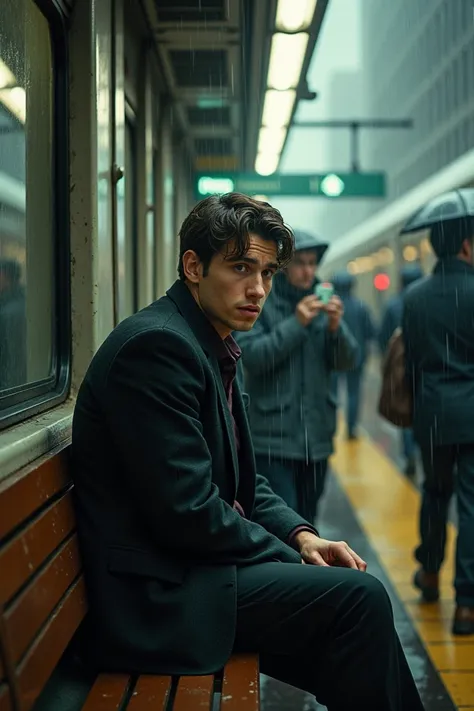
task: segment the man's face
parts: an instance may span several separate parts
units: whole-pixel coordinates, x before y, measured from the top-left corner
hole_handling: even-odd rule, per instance
[[[292,286],[302,289],[310,289],[315,279],[317,268],[317,254],[313,251],[309,250],[305,251],[303,250],[296,253],[293,259],[286,269],[287,278]]]
[[[249,247],[245,255],[239,259],[226,256],[233,251],[231,244],[229,250],[215,254],[210,263],[207,275],[203,276],[203,265],[196,256],[195,270],[193,266],[194,252],[185,253],[191,255],[187,266],[194,271],[190,278],[189,269],[186,275],[191,284],[192,293],[203,311],[221,337],[225,338],[233,331],[247,331],[252,328],[271,289],[273,276],[277,270],[277,246],[275,242],[266,240],[251,233]],[[186,254],[184,260],[186,265]]]

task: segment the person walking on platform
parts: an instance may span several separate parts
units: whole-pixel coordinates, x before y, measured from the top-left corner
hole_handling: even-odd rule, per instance
[[[333,392],[331,376],[333,370],[347,370],[355,365],[357,357],[357,344],[342,319],[344,306],[338,296],[333,296],[326,306],[315,294],[317,268],[328,246],[312,235],[298,230],[295,234],[295,256],[285,270],[276,275],[272,292],[255,327],[250,331],[239,334],[237,339],[242,351],[246,390],[250,396],[249,415],[252,437],[257,459],[257,470],[268,478],[275,492],[311,523],[316,517],[318,503],[323,493],[328,469],[328,459],[333,450],[333,438],[336,428],[336,402]]]
[[[401,280],[401,292],[389,300],[384,311],[378,338],[381,353],[383,357],[387,350],[389,342],[396,329],[401,327],[402,323],[403,301],[403,295],[407,288],[416,281],[424,277],[421,268],[417,265],[402,267],[400,274]],[[412,428],[404,428],[402,431],[402,443],[405,462],[405,474],[409,477],[413,477],[416,473],[416,445]]]
[[[369,308],[364,302],[353,295],[355,277],[346,271],[335,274],[332,281],[336,293],[342,300],[344,311],[344,321],[357,342],[359,350],[357,360],[354,367],[348,370],[343,376],[338,373],[334,373],[334,386],[337,397],[340,381],[344,376],[347,389],[347,399],[346,418],[348,439],[352,440],[357,438],[357,427],[359,416],[361,386],[370,342],[375,339],[376,331]]]
[[[286,505],[257,471],[242,393],[235,375],[240,352],[230,333],[251,330],[270,291],[274,273],[290,259],[293,236],[275,208],[237,193],[209,197],[197,204],[180,227],[179,278],[162,298],[119,324],[95,354],[78,393],[73,422],[72,447],[75,504],[88,593],[90,628],[87,655],[99,670],[172,675],[211,674],[223,669],[233,651],[259,653],[261,671],[313,693],[331,711],[346,711],[349,707],[369,711],[419,711],[423,707],[396,632],[390,601],[382,584],[365,571],[366,563],[345,543],[321,539],[314,527]]]
[[[474,634],[474,219],[470,217],[439,222],[431,229],[431,241],[438,260],[432,275],[412,286],[405,294],[402,324],[406,353],[407,378],[413,389],[414,406],[413,417],[415,437],[420,447],[424,472],[420,524],[421,543],[414,554],[421,566],[414,576],[414,583],[426,601],[436,601],[439,595],[439,573],[444,559],[448,510],[454,486],[454,475],[456,470],[456,494],[458,513],[458,529],[454,584],[457,604],[452,627],[454,634]],[[437,201],[437,215],[446,214],[452,209],[451,198],[444,207]],[[470,190],[471,196],[474,205],[474,190]]]

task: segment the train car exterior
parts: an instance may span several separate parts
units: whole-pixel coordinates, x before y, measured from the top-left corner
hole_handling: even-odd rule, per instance
[[[430,272],[435,262],[434,256],[429,239],[429,235],[426,231],[400,236],[400,229],[409,216],[426,202],[437,195],[452,189],[474,186],[474,151],[471,151],[370,218],[339,238],[330,249],[321,269],[322,276],[329,279],[336,271],[347,270],[355,275],[357,295],[370,305],[376,317],[380,317],[385,303],[400,288],[399,275],[402,267],[411,264],[419,264],[425,273]],[[384,275],[384,280],[377,279],[378,275]]]

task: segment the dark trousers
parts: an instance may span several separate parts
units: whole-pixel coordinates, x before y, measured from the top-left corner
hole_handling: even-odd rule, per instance
[[[259,651],[261,672],[311,693],[331,711],[347,711],[352,708],[367,711],[422,711],[423,707],[394,626],[391,604],[383,585],[369,574],[342,568],[330,568],[274,562],[239,568],[237,582],[237,626],[235,651]]]
[[[327,459],[308,463],[302,460],[285,459],[268,457],[263,455],[256,455],[257,472],[267,478],[274,492],[282,498],[289,507],[296,511],[306,520],[311,523],[316,519],[318,503],[324,491],[328,465]]]
[[[446,539],[446,529],[449,505],[453,493],[456,471],[456,492],[458,515],[458,529],[454,585],[456,592],[456,600],[459,605],[474,607],[474,443],[459,445],[433,447],[421,447],[424,474],[424,478],[420,519],[420,531],[421,543],[415,554],[425,571],[435,573],[439,571],[444,559]]]
[[[360,397],[363,372],[362,367],[355,370],[349,371],[345,373],[338,373],[334,375],[335,390],[336,396],[342,378],[344,378],[346,383],[347,389],[346,414],[346,419],[347,429],[349,434],[353,433],[358,423],[360,406]]]

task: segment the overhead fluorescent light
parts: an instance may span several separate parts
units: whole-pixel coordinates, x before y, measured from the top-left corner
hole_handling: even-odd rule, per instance
[[[255,164],[255,171],[259,174],[265,176],[273,174],[277,169],[280,157],[280,153],[258,153]]]
[[[258,146],[258,153],[276,153],[280,154],[282,150],[286,135],[286,128],[268,128],[264,126],[260,128]]]
[[[318,0],[278,0],[276,19],[276,28],[281,31],[286,32],[296,32],[308,29],[313,19],[315,9]]]
[[[296,96],[296,91],[292,89],[285,91],[279,91],[271,89],[266,91],[263,112],[262,124],[267,127],[274,128],[288,126],[290,121]]]
[[[0,89],[8,87],[12,87],[16,86],[16,81],[15,77],[6,64],[0,59]]]
[[[201,195],[216,194],[222,194],[234,191],[234,187],[235,185],[233,180],[229,178],[218,178],[203,176],[198,180],[198,191]]]
[[[280,33],[274,33],[272,41],[267,84],[269,88],[277,89],[282,91],[297,87],[299,82],[301,72],[309,37],[308,33],[300,33],[291,35]]]
[[[197,104],[198,108],[202,109],[215,108],[222,108],[228,105],[227,101],[220,97],[202,97],[197,100]]]
[[[24,124],[26,120],[26,93],[24,88],[17,86],[10,89],[0,89],[0,101],[20,122]]]

